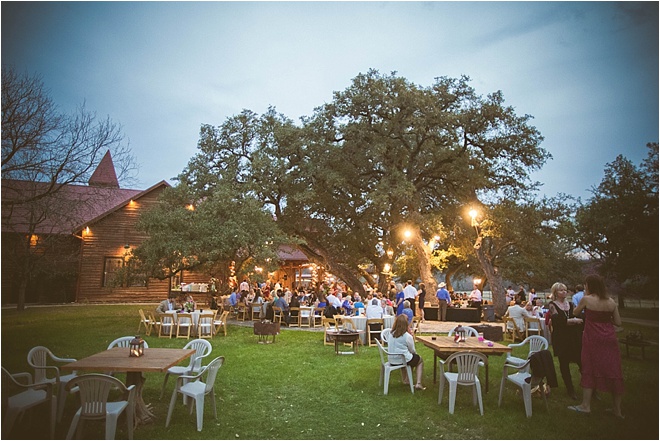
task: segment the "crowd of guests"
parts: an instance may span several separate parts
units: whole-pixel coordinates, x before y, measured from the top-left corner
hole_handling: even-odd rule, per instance
[[[613,395],[613,415],[622,419],[621,404],[624,389],[619,347],[615,332],[622,325],[617,303],[607,295],[603,279],[596,275],[589,275],[584,282],[570,289],[563,283],[554,283],[547,303],[539,297],[533,287],[527,293],[522,285],[517,292],[510,285],[506,292],[506,300],[510,304],[504,316],[513,318],[518,328],[523,331],[525,317],[535,317],[543,321],[551,333],[552,349],[559,362],[560,372],[568,394],[573,400],[578,400],[571,375],[570,364],[575,363],[580,370],[583,396],[580,404],[568,408],[578,413],[589,413],[594,391],[609,392]],[[404,354],[409,365],[416,370],[416,387],[423,390],[422,375],[423,362],[416,352],[411,323],[414,315],[422,318],[426,292],[423,282],[416,289],[410,280],[405,285],[392,282],[384,293],[365,285],[365,297],[347,290],[341,284],[323,285],[317,290],[300,288],[294,292],[280,283],[257,285],[244,280],[226,300],[227,306],[234,307],[242,303],[248,306],[259,305],[261,317],[268,318],[267,305],[280,307],[288,324],[290,307],[309,306],[322,309],[325,316],[332,317],[337,314],[348,315],[362,315],[368,318],[381,318],[385,315],[396,315],[388,348]],[[446,320],[446,309],[460,302],[479,309],[484,301],[476,283],[471,293],[456,293],[448,291],[445,282],[439,284],[436,294],[439,305],[439,320]],[[180,310],[185,304],[197,306],[189,293],[178,297],[174,295],[158,305],[157,311]],[[413,381],[402,370],[403,382]]]

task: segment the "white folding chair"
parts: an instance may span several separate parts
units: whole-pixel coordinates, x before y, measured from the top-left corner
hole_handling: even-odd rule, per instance
[[[521,389],[526,415],[528,418],[532,416],[532,392],[536,387],[541,386],[541,392],[547,411],[548,409],[546,394],[543,385],[543,379],[535,379],[530,372],[530,367],[531,359],[526,360],[522,365],[508,363],[508,358],[504,365],[500,387],[498,406],[501,406],[505,385],[507,381],[511,382]],[[509,371],[515,371],[510,374]],[[530,352],[530,356],[534,353]]]
[[[454,414],[457,386],[471,386],[473,389],[473,401],[475,405],[478,402],[481,415],[483,416],[483,405],[480,382],[478,376],[478,370],[481,362],[487,363],[486,355],[476,352],[456,352],[448,357],[446,360],[440,360],[441,373],[439,391],[438,404],[442,403],[445,382],[449,382],[449,413]],[[445,371],[445,366],[453,362],[457,367],[457,373]]]
[[[390,374],[393,370],[406,369],[407,373],[411,392],[414,394],[413,378],[411,368],[407,363],[403,354],[394,354],[387,351],[378,340],[376,340],[381,360],[381,367],[379,385],[384,384],[384,394],[387,395],[389,386]]]
[[[526,364],[530,356],[534,353],[539,351],[548,349],[549,345],[548,340],[541,336],[537,336],[533,335],[524,339],[522,342],[508,345],[512,350],[512,351],[506,354],[506,358],[505,363],[508,363],[509,365],[520,366]],[[524,346],[529,344],[529,350],[526,358],[512,357],[513,349]]]
[[[191,375],[200,372],[203,359],[211,353],[212,347],[209,341],[202,339],[196,339],[187,343],[182,349],[195,349],[195,353],[190,358],[188,366],[174,366],[168,369],[165,376],[161,390],[160,398],[162,399],[167,381],[170,375],[176,376],[187,375]]]
[[[127,387],[117,378],[102,374],[85,374],[71,380],[67,386],[67,391],[76,385],[79,389],[81,406],[74,416],[66,438],[71,440],[79,425],[80,420],[94,420],[105,419],[105,439],[114,439],[119,415],[125,411],[127,423],[128,438],[133,439],[135,396],[135,384]],[[108,401],[111,391],[119,390],[122,395],[120,401]]]
[[[193,399],[188,403],[192,415],[192,401],[195,402],[197,425],[197,430],[201,432],[203,425],[203,416],[205,396],[210,395],[214,416],[217,420],[217,413],[214,389],[214,385],[218,370],[224,362],[224,357],[220,356],[213,360],[196,375],[182,375],[178,377],[175,389],[172,395],[165,426],[168,427],[170,423],[178,393]],[[201,380],[205,377],[205,381]]]
[[[73,358],[61,358],[56,356],[47,348],[43,346],[36,346],[31,349],[27,356],[28,365],[34,369],[34,383],[51,383],[57,391],[57,422],[61,421],[63,415],[67,394],[63,391],[69,381],[77,376],[77,372],[73,371],[71,374],[61,375],[58,366],[49,365],[49,362],[64,363],[69,363],[77,361]]]
[[[50,438],[53,439],[54,435],[57,407],[57,399],[53,393],[54,384],[47,382],[37,383],[32,383],[32,375],[26,372],[11,374],[3,367],[1,368],[2,378],[2,410],[4,414],[2,420],[2,439],[8,439],[15,421],[28,410],[41,404],[47,404],[49,407],[49,420]],[[25,384],[16,380],[25,379]],[[33,420],[28,422],[28,424],[34,424]]]

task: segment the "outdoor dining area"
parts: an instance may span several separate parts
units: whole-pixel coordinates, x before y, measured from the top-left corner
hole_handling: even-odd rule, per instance
[[[565,409],[565,395],[552,373],[535,371],[535,363],[550,356],[550,342],[540,333],[506,334],[504,322],[472,324],[414,320],[409,330],[424,364],[422,380],[426,390],[416,389],[410,380],[416,372],[390,346],[395,315],[376,319],[344,314],[318,319],[311,308],[309,321],[305,313],[289,327],[263,319],[241,320],[224,308],[212,311],[216,321],[225,320],[220,327],[214,325],[211,338],[199,323],[206,310],[191,314],[190,337],[187,332],[164,332],[162,318],[149,307],[114,306],[103,309],[123,311],[112,324],[93,328],[70,325],[82,343],[58,345],[42,331],[29,338],[33,345],[22,352],[23,369],[3,366],[3,379],[9,399],[3,419],[3,438],[20,437],[24,430],[37,430],[37,438],[91,437],[96,438],[185,438],[197,433],[200,438],[227,439],[230,435],[260,440],[257,429],[242,431],[234,424],[236,417],[245,421],[252,413],[263,414],[259,404],[271,400],[293,410],[285,418],[300,431],[305,429],[314,402],[294,392],[291,385],[327,377],[341,397],[362,395],[358,402],[367,402],[380,413],[393,417],[388,409],[411,405],[430,425],[451,418],[482,418],[487,425],[506,417],[508,424],[523,424],[528,419],[545,419],[551,413]],[[277,339],[266,345],[259,345],[259,336],[252,332],[257,326],[277,325]],[[33,411],[44,417],[43,429],[25,427]],[[353,429],[361,440],[380,434],[373,424],[369,430]],[[103,416],[86,410],[107,403]],[[278,435],[297,440],[295,432],[284,429]],[[119,333],[123,328],[125,336],[98,341],[110,333]],[[164,323],[176,329],[179,310],[171,323]]]

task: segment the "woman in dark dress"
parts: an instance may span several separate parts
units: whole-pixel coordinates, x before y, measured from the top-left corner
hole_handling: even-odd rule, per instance
[[[581,384],[583,391],[583,399],[581,405],[568,407],[572,410],[584,413],[590,412],[591,400],[594,390],[613,393],[613,415],[619,418],[623,418],[621,411],[621,403],[624,390],[620,351],[615,328],[621,326],[621,320],[616,302],[607,296],[605,285],[601,277],[597,275],[591,275],[586,278],[586,293],[579,302],[575,310],[576,315],[586,309],[586,316],[582,344],[582,371]]]
[[[570,363],[577,363],[581,370],[581,355],[582,327],[583,319],[574,316],[572,303],[566,300],[567,294],[567,286],[561,283],[556,283],[551,287],[551,292],[553,300],[549,305],[549,313],[551,317],[552,335],[552,343],[554,355],[559,359],[560,370],[562,378],[566,386],[569,396],[575,400],[578,399],[573,386],[570,370]]]
[[[424,322],[424,310],[426,291],[425,284],[420,282],[419,287],[418,294],[419,316],[421,317],[421,321]]]

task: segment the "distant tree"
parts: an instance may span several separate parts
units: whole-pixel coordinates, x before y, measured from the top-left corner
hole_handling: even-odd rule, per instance
[[[647,144],[648,156],[638,167],[621,154],[612,162],[606,165],[604,178],[599,185],[591,190],[592,196],[578,211],[577,217],[579,244],[599,265],[600,272],[608,278],[617,280],[625,288],[627,293],[643,297],[657,296],[658,275],[658,142]]]
[[[54,257],[59,265],[52,265],[53,255],[46,250],[71,250],[71,236],[65,237],[55,234],[58,225],[73,224],[73,215],[86,204],[94,204],[93,196],[88,200],[74,200],[60,190],[70,184],[86,184],[106,152],[111,151],[118,169],[118,177],[128,181],[135,170],[134,161],[127,146],[123,144],[121,129],[108,118],[101,120],[81,106],[71,115],[59,112],[39,76],[19,75],[10,67],[2,66],[2,73],[2,213],[3,231],[20,233],[21,240],[12,239],[13,249],[3,247],[3,259],[14,259],[11,277],[19,281],[17,308],[23,311],[25,303],[25,291],[30,281],[50,268],[60,272],[62,257]],[[52,264],[42,264],[50,259]]]
[[[203,267],[213,274],[220,273],[228,277],[228,262],[236,262],[237,275],[249,272],[244,267],[247,262],[263,262],[269,259],[276,259],[276,250],[281,238],[271,214],[263,210],[261,204],[248,196],[241,195],[222,186],[217,186],[203,198],[199,198],[184,184],[180,184],[164,191],[160,203],[140,217],[137,228],[147,234],[148,238],[134,250],[124,271],[142,273],[161,280],[168,279],[184,270],[191,270]]]

